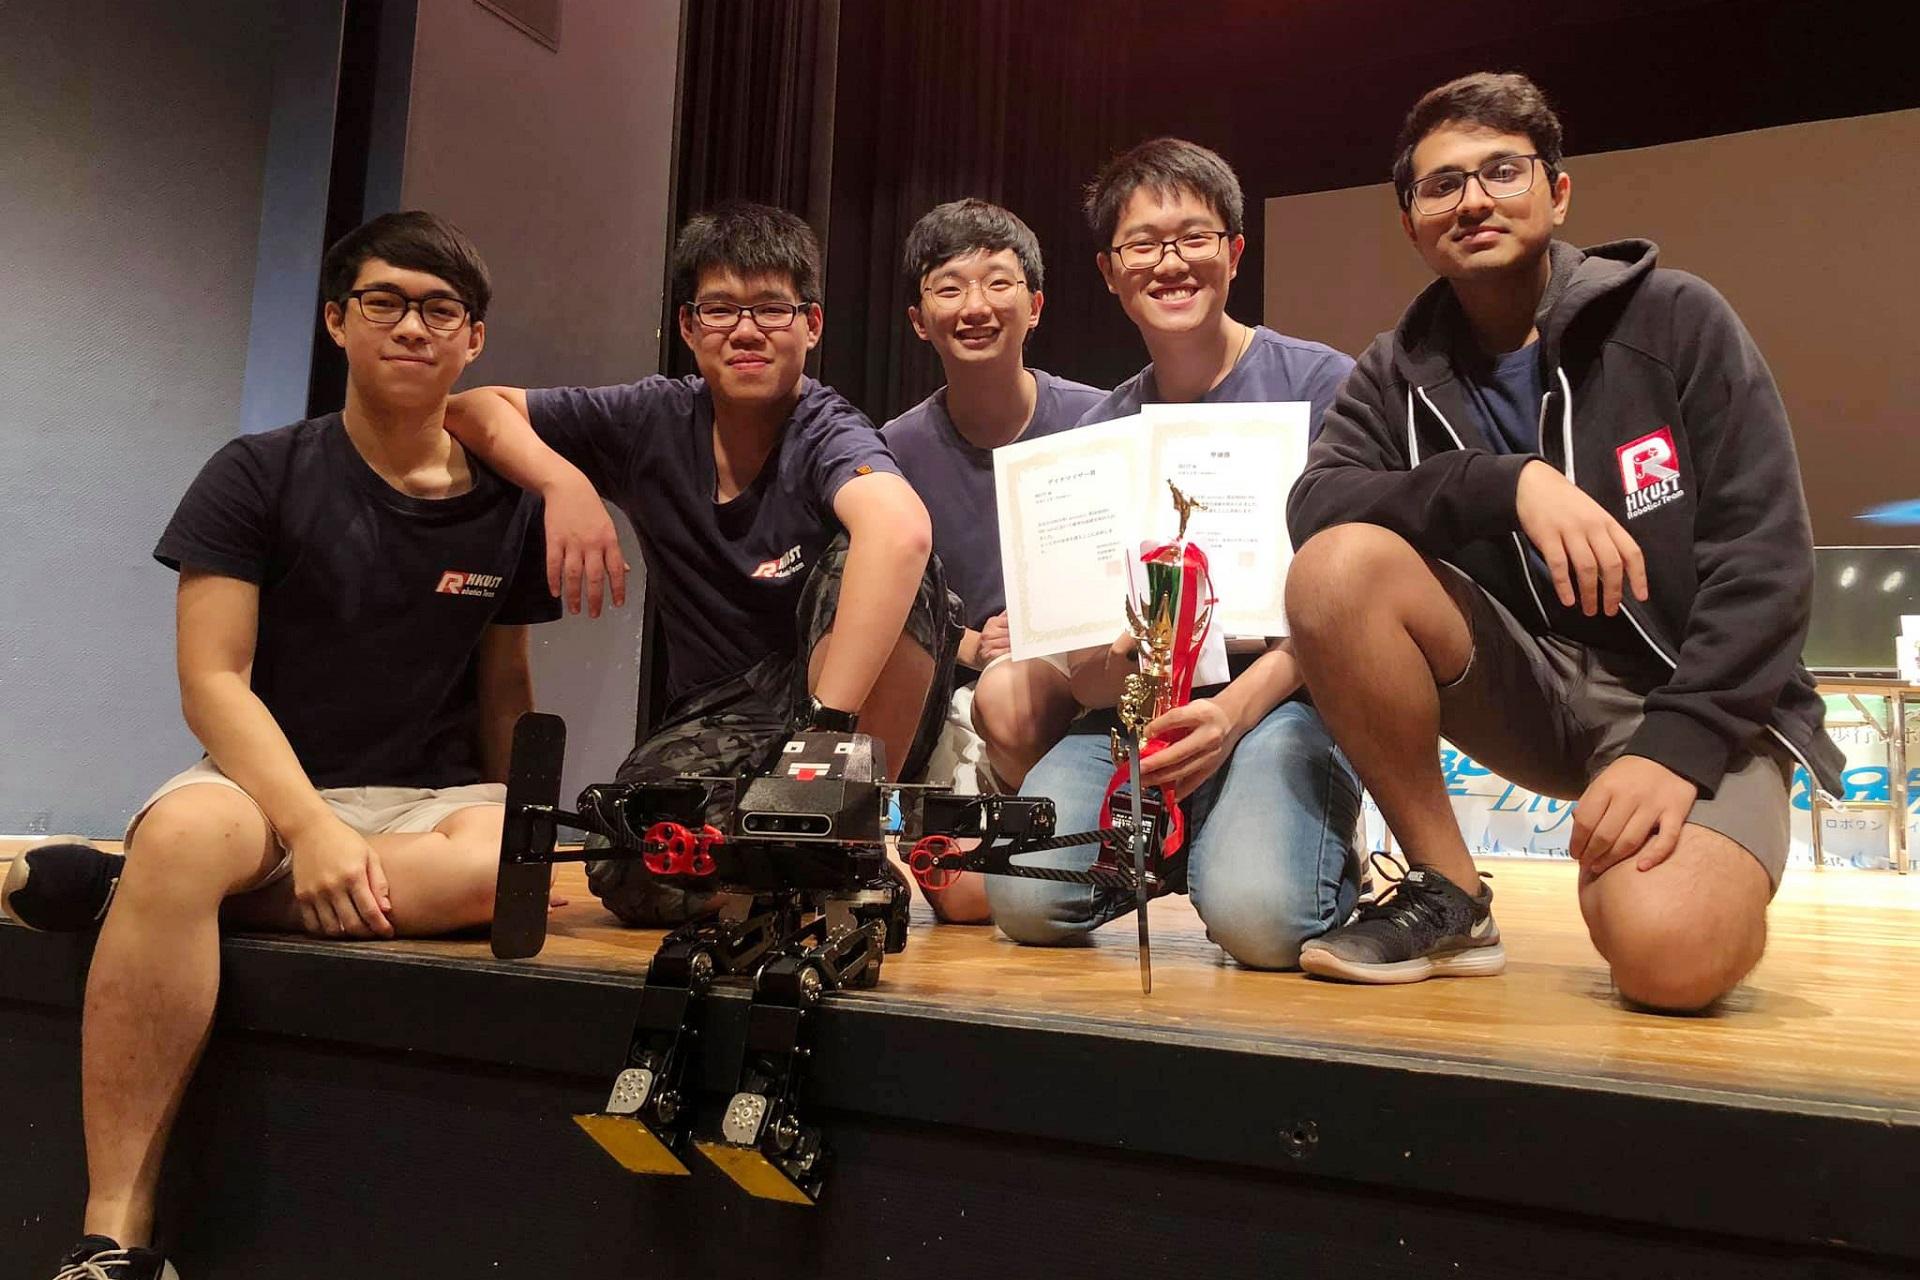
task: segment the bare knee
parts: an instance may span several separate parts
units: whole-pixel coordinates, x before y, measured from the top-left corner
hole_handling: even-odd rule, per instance
[[[1616,988],[1625,1000],[1652,1010],[1678,1013],[1702,1011],[1733,989],[1758,961],[1765,946],[1765,923],[1763,914],[1748,920],[1705,921],[1682,901],[1653,905],[1643,902],[1634,910],[1609,912],[1603,920],[1590,920],[1593,942],[1609,964]]]
[[[1349,523],[1330,527],[1313,536],[1296,553],[1287,572],[1286,608],[1294,636],[1312,641],[1350,615],[1358,605],[1379,602],[1387,597],[1385,589],[1398,577],[1425,570],[1421,554],[1397,534],[1375,524]]]
[[[984,876],[965,872],[945,889],[934,891],[923,891],[938,920],[950,924],[988,924],[993,920],[987,896]]]
[[[279,857],[263,817],[244,793],[209,785],[184,788],[161,798],[139,821],[116,900],[178,907],[216,904],[262,877]]]

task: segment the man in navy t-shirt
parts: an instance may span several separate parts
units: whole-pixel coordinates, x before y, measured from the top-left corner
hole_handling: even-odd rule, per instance
[[[660,728],[617,771],[621,781],[735,773],[795,729],[862,730],[880,741],[892,777],[909,776],[923,766],[940,723],[956,637],[946,591],[932,562],[928,516],[871,422],[836,393],[805,376],[802,368],[822,329],[817,241],[799,217],[765,206],[733,202],[693,218],[677,237],[672,275],[681,337],[695,357],[701,375],[598,388],[482,388],[453,399],[448,427],[469,447],[548,502],[549,582],[577,608],[582,582],[597,613],[602,575],[610,576],[617,604],[626,567],[599,494],[619,505],[639,537],[666,638],[668,703]],[[708,899],[661,886],[634,860],[590,863],[589,885],[622,920],[641,925],[676,924],[703,909]],[[726,801],[721,788],[710,804],[716,820]]]
[[[1143,784],[1174,788],[1189,818],[1185,881],[1210,938],[1241,963],[1254,968],[1292,968],[1304,941],[1340,924],[1352,909],[1359,879],[1354,840],[1361,802],[1358,780],[1301,691],[1300,672],[1283,640],[1274,639],[1226,685],[1204,690],[1147,727],[1148,736],[1173,740],[1143,760]],[[1190,142],[1167,138],[1145,142],[1111,161],[1088,190],[1085,212],[1102,248],[1097,259],[1103,278],[1143,336],[1153,362],[1086,413],[1083,424],[1135,414],[1143,402],[1309,401],[1316,425],[1353,362],[1330,348],[1233,321],[1224,308],[1242,251],[1243,197],[1237,178],[1221,156]],[[1070,885],[994,877],[987,890],[995,923],[1017,941],[1045,946],[1072,942],[1132,907],[1131,899]],[[1022,790],[1055,799],[1062,831],[1093,826],[1112,767],[1105,733],[1118,721],[1106,712],[1088,717],[1029,772]],[[1070,667],[1075,698],[1088,707],[1112,708],[1134,663],[1129,646],[1074,654]],[[1086,862],[1086,852],[1062,850],[1057,865]]]
[[[886,442],[930,512],[934,544],[949,586],[962,600],[966,627],[958,652],[958,665],[968,673],[954,695],[935,768],[936,778],[972,767],[985,789],[1016,791],[1026,772],[1064,733],[1076,712],[1063,662],[1010,660],[992,454],[1000,446],[1069,429],[1104,392],[1024,365],[1024,347],[1044,308],[1042,259],[1036,236],[1015,214],[977,198],[940,204],[917,222],[904,245],[905,272],[917,295],[907,314],[917,334],[935,348],[947,377],[947,385],[882,428]],[[933,899],[943,919],[985,922],[988,910],[978,876],[964,876]]]
[[[355,939],[433,934],[484,923],[491,917],[512,725],[532,704],[526,625],[559,616],[545,587],[538,502],[473,460],[442,428],[448,389],[482,349],[490,284],[477,251],[458,230],[427,213],[385,214],[332,246],[323,265],[326,329],[346,354],[350,379],[344,411],[227,443],[199,472],[153,554],[179,573],[177,637],[182,709],[207,756],[160,787],[129,823],[125,857],[69,843],[19,857],[6,878],[6,914],[39,928],[84,928],[105,913],[88,980],[82,1062],[89,1182],[84,1239],[62,1266],[142,1280],[174,1275],[150,1242],[160,1150],[210,1025],[219,981],[220,923]]]

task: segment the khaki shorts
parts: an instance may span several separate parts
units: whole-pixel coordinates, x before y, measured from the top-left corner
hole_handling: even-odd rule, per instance
[[[1465,673],[1438,691],[1442,735],[1496,774],[1542,795],[1577,800],[1590,781],[1619,756],[1642,720],[1645,695],[1668,679],[1668,669],[1650,654],[1643,659],[1605,652],[1557,636],[1532,634],[1504,606],[1452,566],[1442,566],[1456,575],[1453,594],[1468,614],[1474,649]],[[1769,740],[1759,739],[1733,754],[1713,797],[1697,799],[1686,821],[1717,831],[1741,845],[1759,861],[1777,891],[1788,854],[1791,757]]]
[[[434,830],[451,815],[463,809],[488,805],[504,805],[506,786],[496,783],[483,783],[435,789],[378,786],[322,789],[318,793],[335,815],[359,835],[420,833]],[[160,786],[142,805],[129,822],[123,837],[130,851],[135,832],[153,805],[166,795],[192,785],[208,784],[226,787],[246,795],[244,789],[226,775],[208,758],[204,758]],[[277,866],[254,887],[261,887],[283,879],[291,870],[291,861],[284,840],[268,826],[282,857]]]

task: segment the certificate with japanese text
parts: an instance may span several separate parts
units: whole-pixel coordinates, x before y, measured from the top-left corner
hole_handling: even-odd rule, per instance
[[[1283,581],[1292,554],[1284,517],[1286,497],[1305,463],[1311,408],[1307,402],[1150,405],[1140,415],[1005,446],[994,451],[996,495],[1013,658],[1020,660],[1111,643],[1122,629],[1128,558],[1136,556],[1143,540],[1173,538],[1179,522],[1167,490],[1169,480],[1206,509],[1194,511],[1187,533],[1206,552],[1218,600],[1213,624],[1226,636],[1286,635]]]

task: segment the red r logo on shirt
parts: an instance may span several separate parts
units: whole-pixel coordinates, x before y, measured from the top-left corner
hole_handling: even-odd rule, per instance
[[[461,594],[465,585],[466,574],[458,571],[444,571],[435,589],[435,593]]]

